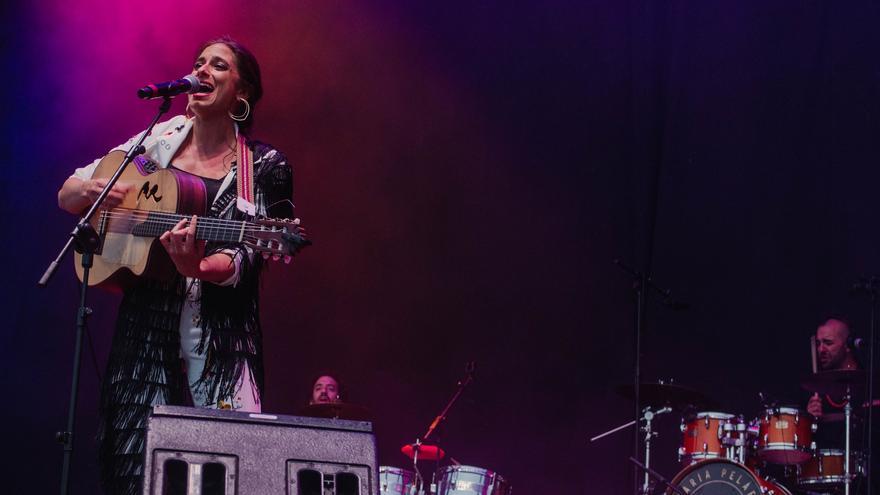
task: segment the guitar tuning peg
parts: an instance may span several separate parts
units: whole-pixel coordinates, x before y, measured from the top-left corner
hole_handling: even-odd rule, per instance
[[[296,225],[300,225],[301,221],[299,218],[294,218],[292,221],[293,224]]]
[[[287,255],[285,256],[284,257],[284,263],[286,264],[290,264],[292,257],[288,255]]]

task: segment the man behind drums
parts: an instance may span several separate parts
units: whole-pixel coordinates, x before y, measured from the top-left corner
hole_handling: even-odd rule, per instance
[[[802,489],[817,490],[842,489],[844,481],[845,429],[844,412],[847,402],[844,392],[834,393],[814,392],[807,403],[807,412],[816,417],[821,424],[816,435],[817,449],[812,459],[798,468],[798,484]],[[815,336],[814,359],[814,380],[819,383],[824,372],[859,371],[861,367],[856,356],[853,332],[845,319],[831,317],[818,327]],[[866,493],[863,476],[862,453],[865,449],[863,424],[864,408],[854,407],[851,432],[851,453],[850,472],[854,475],[851,493]],[[864,389],[861,383],[853,383],[852,390],[856,392],[853,404],[860,403],[861,393]]]
[[[816,330],[815,341],[818,371],[846,370],[855,370],[860,368],[854,352],[853,338],[848,324],[840,319],[830,318]],[[818,418],[822,418],[826,411],[841,413],[845,404],[842,398],[833,398],[825,394],[821,397],[819,393],[814,393],[807,405],[807,412]]]

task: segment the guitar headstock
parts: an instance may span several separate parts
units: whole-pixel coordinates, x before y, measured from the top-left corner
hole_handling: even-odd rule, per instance
[[[300,219],[280,219],[262,218],[251,221],[247,225],[243,243],[247,246],[262,253],[267,260],[270,256],[275,260],[284,259],[285,263],[289,263],[292,256],[305,247],[311,245],[311,241],[306,238],[304,229],[300,226]]]

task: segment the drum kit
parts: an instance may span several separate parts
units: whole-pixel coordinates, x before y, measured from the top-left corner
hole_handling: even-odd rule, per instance
[[[450,411],[467,386],[473,381],[474,363],[470,362],[465,368],[466,376],[457,383],[457,390],[442,411],[433,420],[426,433],[417,439],[415,443],[404,445],[400,451],[412,461],[412,470],[391,466],[380,466],[378,475],[379,495],[512,495],[512,487],[508,480],[493,471],[479,467],[460,464],[450,457],[452,464],[436,469],[429,483],[423,479],[418,461],[434,461],[438,466],[447,455],[442,448],[427,442],[445,420]],[[371,420],[371,415],[367,409],[359,405],[341,402],[312,404],[299,410],[299,414],[305,416],[354,420]]]
[[[463,465],[452,459],[452,464],[436,470],[431,481],[426,483],[419,468],[419,461],[436,461],[439,466],[439,461],[445,457],[445,452],[439,446],[428,443],[461,395],[474,378],[475,362],[469,362],[465,368],[466,376],[458,381],[456,391],[441,412],[436,416],[425,433],[412,444],[403,445],[401,452],[412,460],[413,471],[390,466],[379,466],[379,495],[511,495],[512,488],[508,481],[494,471],[474,466]]]
[[[419,439],[416,443],[404,445],[400,451],[412,460],[414,470],[409,470],[391,466],[379,466],[379,495],[509,495],[513,492],[510,483],[496,472],[479,467],[457,464],[454,460],[452,465],[437,469],[430,483],[423,483],[418,467],[418,461],[439,461],[446,457],[445,451],[438,446],[424,443]],[[350,403],[335,402],[329,403],[312,404],[299,410],[299,414],[304,416],[354,420],[370,420],[371,416],[368,410],[362,406]]]
[[[670,383],[644,383],[639,388],[640,402],[646,406],[640,419],[640,431],[644,433],[644,463],[631,458],[644,472],[644,480],[638,491],[645,495],[654,492],[655,479],[665,484],[667,494],[708,495],[734,494],[739,495],[779,495],[797,493],[840,493],[849,495],[854,482],[863,481],[866,471],[862,453],[852,448],[853,426],[858,418],[857,409],[869,409],[850,406],[853,391],[864,383],[865,372],[857,370],[842,370],[816,373],[802,380],[802,388],[815,393],[842,396],[846,399],[843,417],[829,415],[817,418],[796,407],[781,407],[774,404],[765,404],[759,417],[748,419],[743,415],[717,411],[717,404],[700,392]],[[681,441],[677,456],[682,468],[670,482],[650,467],[651,441],[658,436],[651,423],[656,415],[677,411],[681,414]],[[830,448],[826,445],[817,445],[816,432],[836,421],[844,421],[844,432],[838,441],[844,448]],[[627,398],[634,398],[634,386],[619,386],[616,391]],[[633,421],[594,437],[592,441],[637,424]]]
[[[458,465],[449,465],[438,470],[435,477],[437,483],[431,483],[431,490],[419,487],[417,472],[390,466],[379,466],[379,495],[411,495],[432,493],[436,495],[511,495],[512,487],[504,478],[493,471],[474,466]]]

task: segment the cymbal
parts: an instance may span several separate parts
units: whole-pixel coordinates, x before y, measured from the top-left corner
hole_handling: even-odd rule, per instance
[[[864,385],[866,374],[863,370],[832,370],[819,372],[809,375],[801,381],[802,388],[808,391],[826,394],[845,394],[848,388],[852,391],[861,389]]]
[[[426,444],[422,444],[418,446],[418,457],[420,460],[433,461],[440,460],[445,456],[445,452],[438,446]],[[410,458],[414,458],[416,444],[408,444],[401,447],[401,452]]]
[[[304,416],[335,419],[342,419],[360,421],[370,421],[372,416],[370,412],[366,407],[356,404],[340,402],[335,402],[331,403],[317,403],[308,405],[302,408],[298,412],[299,415]]]
[[[832,412],[834,413],[823,413],[818,419],[818,423],[832,423],[841,422],[845,421],[845,417],[844,413]]]
[[[696,390],[678,385],[661,382],[648,382],[640,384],[639,389],[640,401],[644,406],[668,406],[678,409],[684,409],[691,407],[702,409],[713,409],[718,407],[718,402]],[[615,391],[620,395],[631,400],[635,400],[635,387],[631,384],[616,386]]]

